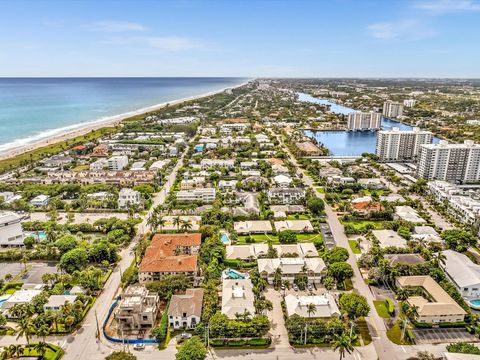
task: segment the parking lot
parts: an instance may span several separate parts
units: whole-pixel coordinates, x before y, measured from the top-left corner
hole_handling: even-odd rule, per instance
[[[435,329],[416,329],[412,330],[416,340],[416,344],[431,344],[463,341],[464,342],[475,342],[480,340],[477,337],[469,333],[464,329],[460,328],[456,328],[444,329],[439,328]]]
[[[31,262],[27,264],[28,272],[21,278],[14,280],[21,282],[31,284],[37,284],[42,283],[42,278],[43,274],[48,273],[56,273],[57,271],[56,264],[53,262]],[[4,278],[6,274],[11,274],[14,278],[20,274],[24,270],[24,265],[21,263],[0,263],[0,278]]]
[[[327,224],[329,223],[321,223],[321,230],[323,237],[326,250],[329,250],[335,246],[335,241],[329,225]]]

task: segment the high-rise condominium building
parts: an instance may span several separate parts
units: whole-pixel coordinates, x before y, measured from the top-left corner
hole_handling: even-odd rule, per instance
[[[390,100],[384,102],[383,107],[383,115],[389,118],[394,118],[401,117],[403,114],[403,105],[397,102],[394,102]]]
[[[420,145],[425,144],[431,144],[434,135],[429,131],[425,131],[415,128],[412,130],[401,130],[398,128],[394,128],[391,130],[384,130],[377,132],[376,153],[380,161],[412,161],[416,159],[419,151]]]
[[[416,103],[416,100],[414,99],[408,99],[403,101],[403,105],[406,107],[414,107]]]
[[[372,112],[354,112],[349,114],[348,115],[348,120],[347,125],[349,130],[376,130],[381,128],[381,119],[382,117],[380,113]]]
[[[418,158],[417,173],[418,177],[429,180],[441,180],[456,183],[466,183],[480,181],[480,144],[475,144],[472,140],[467,140],[462,144],[450,144],[444,140],[437,144],[427,144],[420,147]]]

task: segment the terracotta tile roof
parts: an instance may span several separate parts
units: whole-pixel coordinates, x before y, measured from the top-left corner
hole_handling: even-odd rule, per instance
[[[176,249],[179,247],[200,246],[201,240],[201,233],[192,233],[190,234],[156,234],[153,238],[150,244],[146,250],[142,261],[140,265],[140,272],[195,272],[197,265],[197,255],[176,255]]]

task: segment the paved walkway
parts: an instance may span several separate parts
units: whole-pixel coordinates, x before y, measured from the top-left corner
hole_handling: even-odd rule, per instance
[[[288,339],[288,333],[286,328],[281,305],[282,298],[281,294],[272,287],[269,286],[266,291],[265,294],[266,299],[271,301],[273,306],[273,310],[267,314],[267,315],[272,322],[272,327],[270,331],[272,338],[272,347],[276,348],[291,348]]]

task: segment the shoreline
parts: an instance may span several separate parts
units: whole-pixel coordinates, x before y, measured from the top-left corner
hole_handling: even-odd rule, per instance
[[[234,89],[247,84],[254,79],[250,79],[237,85],[216,90],[201,94],[165,102],[115,115],[110,116],[103,118],[90,121],[83,125],[82,123],[66,126],[62,132],[62,128],[47,130],[48,131],[60,131],[60,133],[48,136],[48,135],[43,138],[5,150],[0,153],[0,160],[9,159],[27,152],[35,150],[47,146],[74,138],[105,127],[113,127],[117,126],[123,121],[128,118],[150,112],[162,109],[168,105],[177,105],[186,102],[191,101],[218,94],[228,89]]]

